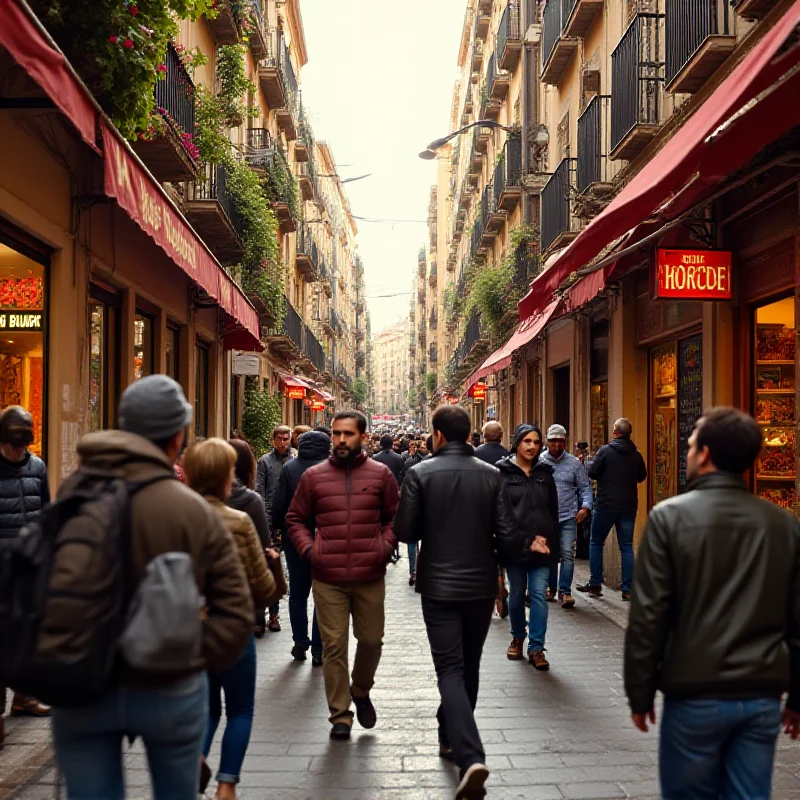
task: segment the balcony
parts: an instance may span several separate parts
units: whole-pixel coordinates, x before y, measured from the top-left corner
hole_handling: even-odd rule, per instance
[[[476,364],[485,356],[489,342],[488,337],[482,325],[479,311],[474,311],[469,320],[463,337],[456,350],[455,357],[456,366],[460,369],[469,369]]]
[[[477,256],[481,255],[484,248],[482,237],[483,237],[483,221],[480,209],[474,221],[470,239],[470,256]]]
[[[263,339],[271,353],[284,359],[296,360],[302,356],[304,344],[304,330],[305,326],[299,314],[285,297],[285,314],[282,324],[263,329]]]
[[[576,180],[577,195],[574,199],[574,214],[581,219],[591,219],[602,211],[612,198],[614,193],[613,180],[615,162],[611,162],[608,158],[611,97],[596,95],[590,102],[579,118],[577,123],[578,141]]]
[[[217,45],[217,46],[238,44],[240,34],[239,29],[239,25],[230,2],[218,3],[215,9],[216,15],[213,19],[209,16],[204,17]]]
[[[275,109],[284,107],[286,103],[286,96],[283,87],[277,61],[274,57],[267,57],[260,62],[258,70],[259,83],[266,102],[270,109]]]
[[[732,11],[726,0],[666,0],[666,18],[665,33],[666,37],[665,80],[667,91],[678,93],[695,93],[728,57],[736,45],[736,37],[733,33]]]
[[[506,98],[508,94],[510,83],[510,75],[505,72],[498,71],[495,59],[495,54],[493,53],[489,60],[487,71],[487,95],[490,100],[502,103]]]
[[[659,131],[663,110],[664,60],[662,35],[664,15],[652,14],[638,14],[632,21],[612,54],[611,145],[610,159],[633,160],[646,146]]]
[[[316,282],[319,278],[319,254],[318,249],[310,234],[310,232],[307,226],[301,226],[297,233],[296,256],[296,268],[298,273],[303,276],[304,280],[308,283]]]
[[[756,21],[762,19],[776,4],[777,0],[732,0],[731,4],[734,8],[737,14],[743,18],[750,21]]]
[[[438,329],[438,317],[436,308],[434,307],[431,311],[429,318],[429,326],[430,330],[435,331]]]
[[[523,41],[520,20],[520,7],[519,0],[509,0],[502,17],[498,31],[495,50],[499,55],[498,60],[500,68],[512,72],[516,69],[522,53]]]
[[[484,59],[484,42],[480,39],[475,39],[472,56],[472,72],[480,72],[482,68]]]
[[[239,21],[241,26],[247,38],[247,42],[256,60],[268,57],[268,43],[265,32],[263,0],[245,0],[242,4],[246,18]]]
[[[171,42],[167,48],[164,63],[166,70],[162,80],[157,81],[155,87],[155,104],[161,118],[162,131],[156,131],[151,138],[139,139],[132,143],[132,147],[159,182],[172,182],[193,180],[198,168],[195,157],[189,152],[195,149],[193,138],[195,131],[195,87],[174,46]]]
[[[308,326],[303,324],[303,335],[304,337],[302,351],[310,365],[321,375],[325,370],[325,361],[326,361],[324,348]]]
[[[491,133],[489,129],[484,127],[475,128],[474,139],[474,145],[476,153],[481,154],[485,154],[488,149],[488,145],[491,139]]]
[[[428,277],[428,281],[431,288],[435,288],[437,285],[437,266],[435,262],[430,265]]]
[[[318,267],[319,281],[326,296],[330,299],[333,295],[333,291],[332,276],[322,255],[320,255],[319,260]]]
[[[493,182],[486,184],[481,201],[481,218],[483,226],[481,245],[485,248],[490,247],[505,223],[507,218],[506,213],[497,207],[497,200],[495,195]]]
[[[564,34],[565,6],[569,6],[569,0],[547,0],[543,15],[541,40],[542,58],[542,66],[541,81],[546,84],[556,85],[560,83],[571,60],[579,45],[579,40],[574,36],[568,36]]]
[[[597,15],[602,11],[604,0],[565,0],[564,18],[565,22],[563,35],[567,37],[586,37]]]
[[[530,284],[540,273],[542,269],[542,263],[539,251],[539,243],[532,239],[521,241],[514,252],[514,274],[513,281],[514,285],[526,290]]]
[[[475,23],[474,32],[474,39],[485,42],[491,25],[491,6],[488,9],[478,7]]]
[[[275,111],[278,124],[289,142],[297,138],[296,124],[299,120],[300,94],[289,51],[281,34],[277,32],[271,37],[270,46],[271,53],[259,64],[259,81],[268,105]]]
[[[429,363],[434,370],[438,362],[438,356],[436,344],[435,342],[431,342],[429,348]]]
[[[319,196],[317,175],[314,160],[312,159],[298,164],[298,176],[297,180],[303,201],[312,201]]]
[[[551,251],[564,246],[575,238],[579,230],[578,222],[572,211],[572,197],[576,168],[575,159],[567,158],[561,161],[542,190],[541,197],[541,246],[543,252]]]
[[[206,165],[203,178],[187,185],[187,195],[184,208],[188,220],[220,261],[227,262],[237,262],[245,252],[240,235],[240,222],[232,204],[227,188],[225,168],[221,165]]]
[[[506,142],[500,160],[495,168],[493,185],[494,187],[495,207],[499,211],[513,212],[519,204],[522,196],[521,180],[522,174],[522,146],[521,137],[512,135]]]
[[[259,172],[261,172],[274,165],[275,155],[275,148],[273,139],[268,129],[262,128],[250,128],[246,130],[247,137],[247,141],[245,153],[246,160],[251,167]]]
[[[280,148],[275,148],[273,166],[268,173],[264,186],[277,219],[282,233],[290,233],[296,231],[296,221],[299,217],[296,182],[283,153]]]

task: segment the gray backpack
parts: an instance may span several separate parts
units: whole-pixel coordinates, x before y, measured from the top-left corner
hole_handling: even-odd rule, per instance
[[[125,661],[133,668],[150,673],[185,673],[192,669],[201,653],[202,641],[202,625],[200,617],[203,601],[197,587],[192,560],[188,554],[181,552],[168,552],[159,555],[147,565],[146,572],[130,603],[126,627],[119,641],[120,651]]]

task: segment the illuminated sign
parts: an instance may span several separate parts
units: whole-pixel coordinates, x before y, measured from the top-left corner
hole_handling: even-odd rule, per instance
[[[484,383],[477,383],[471,387],[469,391],[469,396],[478,401],[485,401],[486,397],[487,389],[487,385]]]
[[[0,330],[20,332],[39,332],[43,331],[44,319],[44,315],[42,311],[20,310],[0,310]]]
[[[294,400],[300,400],[305,399],[306,393],[305,389],[301,387],[286,387],[286,395],[289,399]]]
[[[666,298],[700,300],[731,299],[731,284],[731,255],[730,251],[658,249],[657,254],[655,289],[655,298],[660,299]]]
[[[311,403],[311,407],[312,411],[318,412],[320,411],[324,411],[326,406],[325,402],[321,400],[313,400]]]

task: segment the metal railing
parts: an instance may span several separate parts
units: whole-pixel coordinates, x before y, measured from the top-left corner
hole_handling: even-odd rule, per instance
[[[575,180],[575,159],[567,158],[561,161],[541,191],[541,232],[542,250],[546,251],[560,234],[576,229],[576,223],[571,212],[571,195]]]
[[[236,212],[227,189],[227,175],[224,165],[205,164],[204,175],[194,182],[188,184],[187,200],[192,201],[216,201],[239,233],[241,229],[241,222]]]
[[[591,184],[608,181],[607,168],[608,164],[606,146],[610,110],[610,96],[596,95],[590,102],[577,121],[578,150],[577,157],[576,188],[578,192],[584,192]]]
[[[254,16],[256,24],[258,24],[261,30],[264,31],[264,14],[262,4],[262,0],[250,0],[250,6]]]
[[[542,27],[541,40],[542,62],[543,66],[547,64],[560,37],[563,30],[563,10],[564,0],[547,0],[542,16]]]
[[[615,149],[637,124],[657,125],[661,122],[664,78],[664,58],[661,32],[663,14],[638,14],[630,24],[612,54],[611,144],[611,150]]]
[[[429,346],[429,361],[432,366],[438,363],[437,347],[435,343],[431,342]]]
[[[675,78],[709,36],[718,35],[732,35],[732,10],[727,0],[666,0],[665,39],[665,78],[667,85]]]
[[[496,81],[501,76],[505,78],[508,77],[508,72],[497,70],[497,63],[494,52],[489,59],[486,75],[486,88],[487,96],[491,97],[493,88]]]
[[[275,154],[274,142],[269,130],[264,128],[248,128],[247,134],[246,161],[253,167],[264,167],[273,166]]]
[[[503,61],[508,40],[512,40],[516,41],[521,39],[520,15],[520,9],[519,0],[509,0],[502,17],[497,34],[497,40],[495,50],[498,54],[501,61]]]
[[[323,372],[325,368],[325,352],[321,344],[308,326],[304,324],[303,327],[304,341],[302,350],[314,366],[319,372]]]
[[[483,231],[483,221],[480,211],[476,216],[471,236],[470,245],[470,256],[474,256],[479,252]]]
[[[494,202],[496,207],[506,187],[519,185],[522,174],[522,149],[521,136],[512,136],[505,143],[502,156],[495,168],[494,175]]]
[[[481,219],[484,232],[488,226],[492,216],[497,211],[497,198],[495,195],[493,182],[490,181],[485,187],[481,200]]]
[[[164,62],[166,69],[163,80],[158,80],[155,85],[155,100],[156,106],[166,121],[175,131],[179,138],[182,134],[193,138],[195,130],[195,88],[192,79],[180,58],[174,46],[170,41],[167,47]]]
[[[516,286],[527,288],[531,281],[540,274],[542,265],[537,242],[532,240],[524,240],[519,243],[514,252],[514,276],[513,281]]]
[[[301,353],[303,348],[303,331],[304,325],[299,314],[294,308],[287,298],[285,303],[286,307],[286,312],[284,320],[283,331],[297,348]]]

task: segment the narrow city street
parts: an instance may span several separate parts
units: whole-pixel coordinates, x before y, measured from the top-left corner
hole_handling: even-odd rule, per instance
[[[525,662],[510,663],[504,655],[508,643],[507,622],[494,618],[484,657],[478,719],[492,772],[488,788],[488,797],[533,800],[624,798],[657,798],[657,734],[642,735],[631,726],[622,689],[621,660],[625,609],[617,593],[609,592],[602,601],[581,599],[572,613],[551,605],[548,641],[552,671],[538,674]],[[321,670],[290,660],[291,637],[284,605],[284,630],[260,642],[256,721],[243,772],[240,794],[241,800],[437,800],[451,797],[456,783],[456,768],[438,760],[435,715],[438,695],[417,595],[407,585],[406,559],[388,570],[386,647],[373,695],[378,713],[378,726],[370,733],[356,726],[350,743],[330,743]],[[46,722],[11,720],[6,748],[0,755],[0,799],[49,800],[56,796],[55,771],[50,761],[31,775],[20,768],[25,759],[45,752]],[[800,748],[783,738],[779,745],[773,797],[783,800],[800,797]],[[148,774],[139,742],[127,757],[129,798],[148,798]],[[215,765],[220,735],[210,761]],[[582,581],[585,569],[580,565],[576,573]]]

